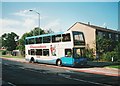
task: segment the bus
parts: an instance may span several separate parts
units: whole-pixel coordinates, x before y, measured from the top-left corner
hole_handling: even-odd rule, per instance
[[[58,66],[72,66],[72,67],[81,65],[85,65],[87,64],[87,60],[85,56],[85,40],[83,32],[75,31],[65,31],[67,32],[63,32],[48,34],[40,35],[36,36],[26,37],[25,40],[25,52],[26,54],[25,59],[30,62],[36,62],[41,63],[54,64]]]

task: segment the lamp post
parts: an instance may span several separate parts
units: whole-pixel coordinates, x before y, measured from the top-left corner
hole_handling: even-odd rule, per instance
[[[38,24],[39,30],[40,28],[40,13],[34,10],[29,10],[29,11],[33,12],[32,11],[38,14]],[[39,36],[40,34],[40,30],[39,31]]]

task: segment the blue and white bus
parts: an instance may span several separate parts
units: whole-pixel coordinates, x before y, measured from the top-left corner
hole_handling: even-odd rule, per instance
[[[51,64],[55,64],[59,66],[63,66],[62,65],[66,66],[70,66],[85,65],[87,63],[87,59],[85,57],[85,41],[84,34],[82,32],[74,31],[66,31],[68,32],[63,32],[50,34],[38,35],[39,36],[26,37],[26,43],[25,47],[26,57],[25,57],[27,61],[32,62],[46,63]]]

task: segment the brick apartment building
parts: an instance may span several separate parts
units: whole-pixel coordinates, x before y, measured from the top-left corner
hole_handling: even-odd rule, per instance
[[[93,25],[91,25],[88,21],[88,24],[83,23],[79,22],[77,22],[67,30],[76,31],[80,31],[84,33],[86,43],[86,47],[88,47],[94,50],[95,52],[96,50],[96,39],[97,35],[104,37],[108,39],[112,39],[114,41],[119,41],[120,43],[120,31],[117,31],[106,28]]]

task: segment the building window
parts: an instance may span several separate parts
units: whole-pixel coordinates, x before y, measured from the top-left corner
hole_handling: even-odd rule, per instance
[[[113,34],[109,33],[109,38],[112,38],[112,35]]]
[[[118,41],[118,34],[116,34],[116,41]]]
[[[103,37],[103,32],[100,32],[99,30],[98,35],[99,37]]]

